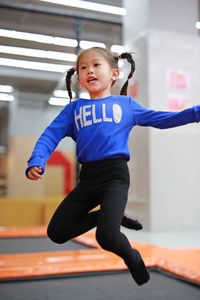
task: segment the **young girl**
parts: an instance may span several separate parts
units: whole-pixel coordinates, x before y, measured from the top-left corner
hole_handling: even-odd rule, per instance
[[[59,206],[51,219],[47,232],[51,240],[57,243],[63,243],[97,226],[96,238],[101,247],[116,254],[122,258],[130,271],[131,275],[138,285],[146,283],[150,278],[149,273],[138,251],[132,248],[126,236],[120,232],[120,225],[129,218],[124,215],[129,185],[129,174],[127,163],[130,158],[128,143],[129,133],[135,125],[150,126],[163,129],[200,121],[200,106],[195,106],[180,112],[165,112],[149,110],[143,107],[130,97],[125,96],[129,80],[134,73],[135,65],[131,55],[127,52],[116,56],[106,49],[96,47],[84,51],[79,54],[76,67],[79,84],[89,92],[90,99],[81,98],[68,104],[57,117],[46,129],[37,142],[30,159],[26,174],[29,179],[38,180],[45,171],[45,163],[48,159],[62,138],[69,136],[76,142],[76,153],[78,163],[82,165],[79,176],[79,184],[70,192]],[[126,58],[131,66],[131,70],[119,96],[111,95],[111,87],[117,79],[119,75],[117,63],[120,58]],[[76,68],[72,68],[67,75],[67,88],[71,99],[70,81]],[[89,212],[98,205],[102,207],[97,212]]]

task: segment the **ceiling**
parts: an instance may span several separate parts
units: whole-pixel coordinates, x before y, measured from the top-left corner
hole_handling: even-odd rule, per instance
[[[70,8],[66,6],[57,5],[36,0],[8,1],[0,1],[0,29],[7,29],[12,30],[46,35],[50,36],[91,41],[104,42],[109,49],[112,44],[122,44],[122,17],[116,15],[112,15],[104,13],[94,13],[84,9]],[[16,53],[8,54],[0,52],[0,58],[6,58],[20,60],[20,66],[16,67],[0,65],[0,85],[12,85],[17,92],[22,93],[45,95],[39,98],[44,101],[48,101],[48,96],[57,88],[61,89],[64,87],[63,74],[60,72],[56,72],[56,64],[67,66],[74,63],[64,60],[55,60],[57,59],[26,57],[22,48],[20,54],[16,55]],[[0,45],[12,46],[17,47],[35,49],[48,50],[66,53],[76,53],[78,48],[41,43],[19,39],[3,37],[0,36]],[[32,70],[23,67],[24,65],[23,61],[28,61],[26,60],[46,63],[55,64],[55,71],[46,71]],[[89,2],[94,2],[122,7],[122,0],[110,0],[88,1]]]

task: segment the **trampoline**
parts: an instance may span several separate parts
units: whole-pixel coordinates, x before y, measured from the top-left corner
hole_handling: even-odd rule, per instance
[[[109,299],[122,300],[137,299],[172,300],[200,300],[200,286],[199,273],[190,270],[188,278],[183,274],[184,277],[180,276],[185,269],[178,261],[175,265],[171,262],[167,264],[166,259],[162,260],[158,256],[156,264],[154,256],[157,250],[148,250],[149,245],[145,244],[141,244],[139,248],[150,271],[151,279],[148,283],[140,287],[133,280],[129,272],[126,268],[121,259],[114,255],[99,248],[95,240],[94,233],[89,233],[62,245],[58,245],[51,242],[45,235],[45,231],[38,234],[40,235],[23,233],[24,228],[21,234],[9,232],[11,230],[0,231],[0,300],[59,300],[70,299],[91,300]],[[171,266],[172,271],[178,264],[180,275],[166,271],[166,265]],[[174,251],[176,257],[176,249],[166,249]],[[199,254],[199,249],[195,249],[198,256]],[[160,261],[160,267],[155,266]],[[49,264],[43,263],[45,259]],[[151,258],[149,252],[154,255]],[[193,260],[199,258],[193,256]],[[137,242],[136,249],[139,246]],[[198,270],[198,261],[196,261]],[[6,274],[6,269],[9,270]]]
[[[22,237],[18,238],[1,238],[0,241],[0,254],[4,254],[25,253],[41,252],[60,251],[75,250],[82,249],[89,249],[92,247],[77,242],[75,241],[70,241],[67,243],[59,245],[52,242],[50,240],[48,237]]]

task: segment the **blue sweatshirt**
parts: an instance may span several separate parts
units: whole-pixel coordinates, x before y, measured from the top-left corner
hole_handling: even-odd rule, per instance
[[[149,110],[143,107],[132,98],[128,96],[114,96],[98,99],[78,99],[68,104],[45,130],[38,140],[33,151],[26,170],[26,175],[30,167],[35,166],[39,166],[43,168],[43,174],[45,170],[45,164],[61,140],[65,137],[71,137],[76,143],[76,150],[77,162],[80,163],[112,158],[123,158],[128,161],[130,158],[130,153],[128,147],[129,134],[133,127],[137,125],[142,126],[149,126],[161,129],[165,129],[200,121],[200,105],[189,108],[179,112],[169,112]]]

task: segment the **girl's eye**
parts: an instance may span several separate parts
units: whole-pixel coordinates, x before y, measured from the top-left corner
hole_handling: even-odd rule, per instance
[[[94,65],[95,67],[101,65],[99,63],[95,63]]]
[[[81,69],[82,70],[86,69],[86,66],[82,66]]]

